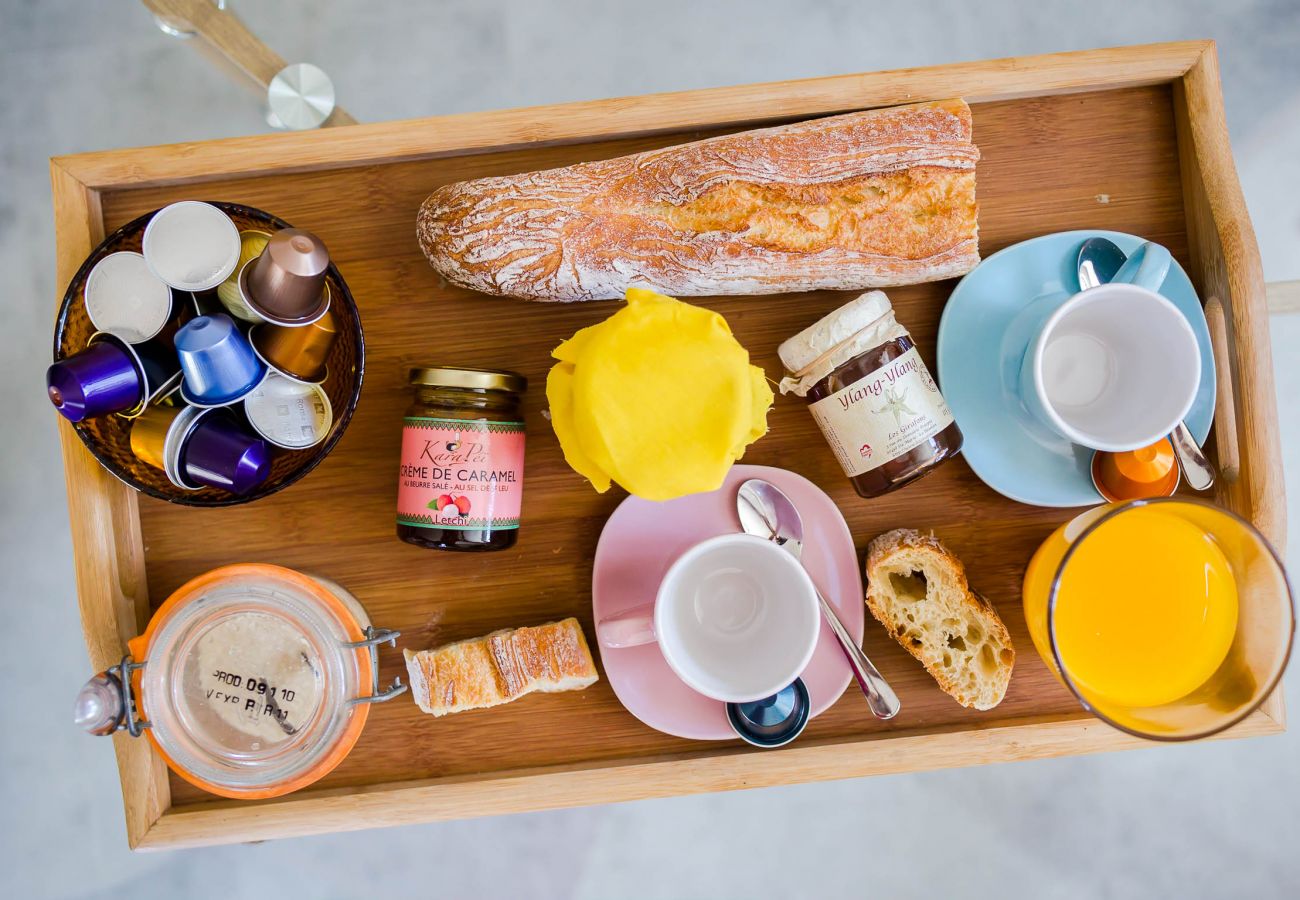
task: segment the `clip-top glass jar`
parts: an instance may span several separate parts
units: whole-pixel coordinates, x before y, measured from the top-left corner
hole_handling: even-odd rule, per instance
[[[519,405],[527,384],[526,377],[512,371],[469,368],[425,367],[410,370],[409,381],[414,387],[414,401],[404,417],[397,502],[397,536],[405,542],[426,548],[467,551],[503,550],[516,544],[521,511],[526,426]]]
[[[779,346],[779,355],[789,375],[781,381],[780,390],[806,398],[813,416],[857,493],[864,498],[876,497],[910,483],[961,451],[962,434],[907,330],[897,322],[886,294],[871,290],[831,313]]]
[[[238,564],[215,569],[184,584],[159,607],[142,635],[130,640],[122,662],[93,677],[78,694],[75,722],[93,734],[107,735],[119,730],[147,736],[169,767],[189,783],[220,796],[237,799],[261,799],[280,796],[313,783],[334,769],[354,746],[367,719],[369,707],[407,691],[400,678],[380,692],[377,646],[394,643],[400,632],[373,627],[358,600],[335,582],[272,565]]]

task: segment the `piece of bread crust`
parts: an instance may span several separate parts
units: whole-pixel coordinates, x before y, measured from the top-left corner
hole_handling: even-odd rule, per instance
[[[435,716],[500,705],[532,692],[552,692],[581,690],[599,679],[582,627],[574,617],[537,626],[499,630],[488,635],[418,652],[404,650],[412,694],[422,710]]]
[[[630,286],[649,286],[672,296],[763,294],[901,285],[961,276],[979,263],[975,168],[980,153],[972,141],[972,115],[965,101],[953,99],[874,109],[716,137],[626,156],[537,172],[502,175],[440,186],[420,206],[416,226],[418,241],[433,267],[450,282],[479,291],[537,300],[572,301],[622,298]]]
[[[868,608],[905,650],[917,658],[944,691],[967,707],[985,711],[999,704],[1007,691],[1016,655],[1008,631],[992,606],[969,589],[963,565],[936,537],[908,529],[897,529],[878,536],[869,545],[866,566]]]

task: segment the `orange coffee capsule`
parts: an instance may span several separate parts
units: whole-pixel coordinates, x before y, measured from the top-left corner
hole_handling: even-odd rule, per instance
[[[1180,481],[1180,472],[1172,444],[1165,438],[1151,445],[1136,450],[1113,453],[1099,451],[1094,454],[1091,468],[1094,485],[1103,498],[1111,502],[1170,496],[1175,493]]]

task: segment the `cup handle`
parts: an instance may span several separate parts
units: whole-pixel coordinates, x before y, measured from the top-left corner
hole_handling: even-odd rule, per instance
[[[1166,278],[1172,263],[1172,257],[1167,248],[1153,242],[1145,242],[1136,249],[1112,279],[1112,283],[1129,283],[1156,292]]]
[[[654,603],[637,606],[614,615],[597,623],[596,630],[599,643],[605,648],[625,648],[639,646],[656,641],[653,615]]]

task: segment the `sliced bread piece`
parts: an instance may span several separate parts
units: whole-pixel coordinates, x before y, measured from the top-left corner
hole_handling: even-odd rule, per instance
[[[404,650],[413,697],[422,710],[435,716],[496,706],[533,692],[553,692],[581,690],[599,679],[581,624],[573,617],[539,626],[499,630],[488,635],[418,652]]]
[[[970,590],[962,563],[933,536],[908,529],[897,529],[878,536],[869,544],[866,567],[868,608],[906,650],[918,659],[943,690],[970,709],[987,710],[1002,702],[1016,657],[1009,633],[991,604]]]

